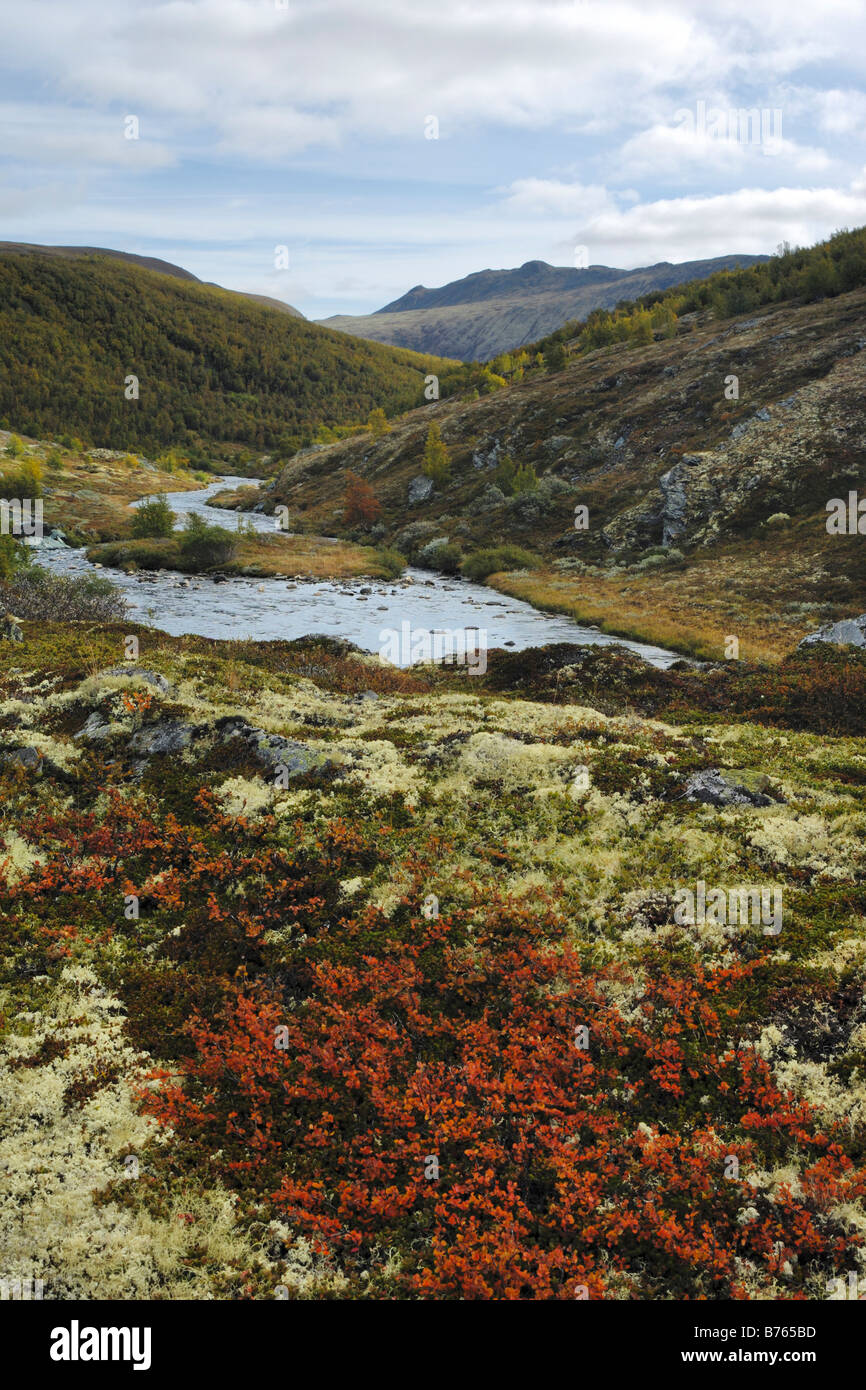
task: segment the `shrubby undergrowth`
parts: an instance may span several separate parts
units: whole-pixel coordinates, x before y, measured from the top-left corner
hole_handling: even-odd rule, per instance
[[[712,672],[672,672],[665,697],[680,699],[688,729],[636,714],[635,676],[619,652],[598,655],[581,675],[580,648],[498,656],[488,673],[495,694],[461,674],[394,672],[334,641],[224,644],[139,631],[143,669],[117,665],[123,630],[28,626],[16,668],[0,668],[0,906],[5,979],[0,1041],[14,1100],[23,1077],[40,1102],[37,1125],[16,1099],[15,1126],[0,1142],[15,1196],[0,1202],[0,1235],[23,1276],[44,1276],[67,1296],[161,1296],[290,1298],[725,1299],[825,1297],[829,1280],[866,1265],[866,1054],[862,741],[715,717],[687,703],[690,690],[710,689]],[[778,885],[786,903],[782,933],[676,925],[673,888],[712,876]],[[716,766],[768,775],[774,800],[722,810],[683,797],[689,775]],[[67,1187],[27,1182],[32,1163],[55,1172],[62,1153]],[[273,777],[272,739],[294,769],[287,784]],[[793,680],[773,693],[776,721],[787,697],[800,718]],[[839,667],[817,654],[811,667],[845,689]],[[606,665],[606,714],[588,691]],[[518,659],[545,702],[520,691]],[[89,1234],[76,1254],[68,1220]]]
[[[0,605],[20,619],[51,622],[86,620],[112,622],[122,618],[127,606],[122,594],[107,578],[90,574],[78,577],[53,575],[36,564],[20,567],[4,579],[0,570]]]

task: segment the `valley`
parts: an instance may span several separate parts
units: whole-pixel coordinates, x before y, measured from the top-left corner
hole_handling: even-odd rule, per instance
[[[0,534],[0,1234],[9,1279],[61,1302],[448,1301],[817,1302],[866,1268],[866,569],[859,530],[866,340],[866,233],[856,233],[558,328],[532,352],[475,366],[378,347],[135,263],[0,253],[0,317],[4,317],[0,491],[8,514],[39,502],[43,534]],[[132,348],[143,363],[138,401],[123,401]],[[27,365],[55,343],[57,375]],[[146,333],[132,308],[137,293],[153,317]],[[106,294],[121,317],[100,321]]]

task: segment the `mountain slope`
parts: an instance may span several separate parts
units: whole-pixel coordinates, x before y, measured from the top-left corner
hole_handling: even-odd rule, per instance
[[[481,361],[539,339],[572,319],[584,317],[594,308],[613,308],[618,302],[689,281],[704,279],[716,271],[747,266],[766,260],[765,256],[733,255],[678,264],[666,262],[629,271],[599,265],[580,270],[533,261],[513,270],[483,270],[435,290],[419,286],[370,316],[334,316],[321,321],[325,326],[372,340],[463,359]]]
[[[120,449],[241,445],[290,450],[299,447],[321,422],[343,425],[365,420],[374,406],[393,413],[421,402],[426,372],[446,373],[455,365],[347,337],[225,290],[131,263],[129,258],[97,254],[69,257],[19,250],[0,254],[0,425],[40,438],[53,433],[74,433],[91,442]],[[126,399],[130,376],[137,379],[138,398]]]
[[[500,572],[497,585],[538,605],[602,625],[607,631],[718,659],[732,636],[761,658],[779,656],[820,623],[860,614],[866,609],[866,555],[861,534],[827,531],[828,503],[862,487],[866,440],[866,231],[838,234],[828,244],[691,286],[674,335],[586,348],[586,326],[571,325],[562,369],[529,368],[518,383],[477,397],[442,400],[409,413],[382,438],[358,437],[335,443],[319,453],[299,452],[264,495],[266,509],[284,502],[298,527],[358,537],[362,531],[345,524],[343,507],[346,472],[358,473],[372,486],[382,508],[375,535],[424,567],[452,572],[463,563],[470,578]],[[437,481],[424,475],[425,442],[435,421],[450,456],[449,472]],[[483,552],[506,545],[512,549],[482,570]],[[589,509],[586,528],[576,529],[576,507]],[[727,302],[747,301],[745,311],[724,312]]]
[[[80,259],[95,256],[121,261],[179,279],[198,284],[207,283],[216,288],[223,288],[211,282],[202,282],[191,272],[170,262],[157,258],[104,248],[76,246],[46,246],[35,244],[8,242],[0,242],[0,255],[23,253],[34,253],[64,259]],[[239,291],[227,291],[266,305],[298,318],[305,317],[300,311],[285,302],[266,296]]]

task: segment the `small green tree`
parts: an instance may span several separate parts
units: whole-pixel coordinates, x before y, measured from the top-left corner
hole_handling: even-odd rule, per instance
[[[168,503],[165,494],[159,494],[156,498],[144,504],[137,509],[132,521],[132,535],[136,538],[145,538],[166,537],[171,536],[176,518]]]
[[[494,478],[494,482],[506,496],[511,495],[514,490],[514,480],[518,469],[514,459],[508,454],[503,454],[499,461]]]
[[[390,426],[384,411],[380,406],[371,410],[367,422],[374,439],[378,439],[390,431]]]
[[[561,342],[555,342],[544,352],[544,363],[546,371],[551,373],[559,371],[563,369],[566,363],[566,355],[565,350]]]
[[[30,566],[32,558],[28,547],[13,536],[8,534],[2,534],[0,538],[0,584],[10,582],[15,574]],[[3,608],[2,594],[0,594],[0,608]]]
[[[518,494],[537,491],[538,485],[538,478],[534,466],[528,463],[523,463],[517,469],[513,481],[513,494]]]
[[[668,339],[676,336],[676,315],[671,306],[666,301],[659,301],[652,309],[650,317],[653,330],[660,332],[663,338]]]
[[[827,254],[811,260],[801,278],[801,292],[807,300],[819,300],[839,293],[839,275],[833,262]]]
[[[430,425],[427,437],[424,454],[423,469],[424,474],[438,486],[444,485],[450,479],[450,459],[447,447],[441,437],[439,426],[435,422]]]
[[[20,496],[32,498],[38,498],[43,495],[42,476],[42,467],[38,459],[28,458],[22,463],[19,476]]]
[[[630,323],[630,337],[635,344],[644,345],[653,343],[653,336],[651,316],[647,310],[641,310],[632,316]]]
[[[7,442],[6,451],[7,456],[15,458],[21,457],[25,452],[22,440],[17,435],[12,434]]]

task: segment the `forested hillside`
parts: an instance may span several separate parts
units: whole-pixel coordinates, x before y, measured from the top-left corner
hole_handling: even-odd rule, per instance
[[[339,425],[365,421],[372,407],[382,407],[390,414],[423,403],[424,373],[447,374],[454,364],[334,333],[215,287],[192,283],[103,257],[72,259],[20,253],[0,255],[0,425],[37,437],[72,432],[90,442],[118,449],[242,445],[289,451],[309,441],[319,424]]]
[[[736,270],[721,270],[702,279],[650,292],[632,301],[619,303],[613,313],[599,307],[582,320],[571,320],[552,333],[525,348],[526,353],[556,354],[559,346],[568,343],[572,350],[586,352],[612,344],[651,341],[652,331],[675,332],[675,319],[709,310],[718,321],[766,306],[791,301],[814,302],[866,286],[866,228],[839,231],[827,240],[809,248],[779,247],[779,253],[760,263]]]

